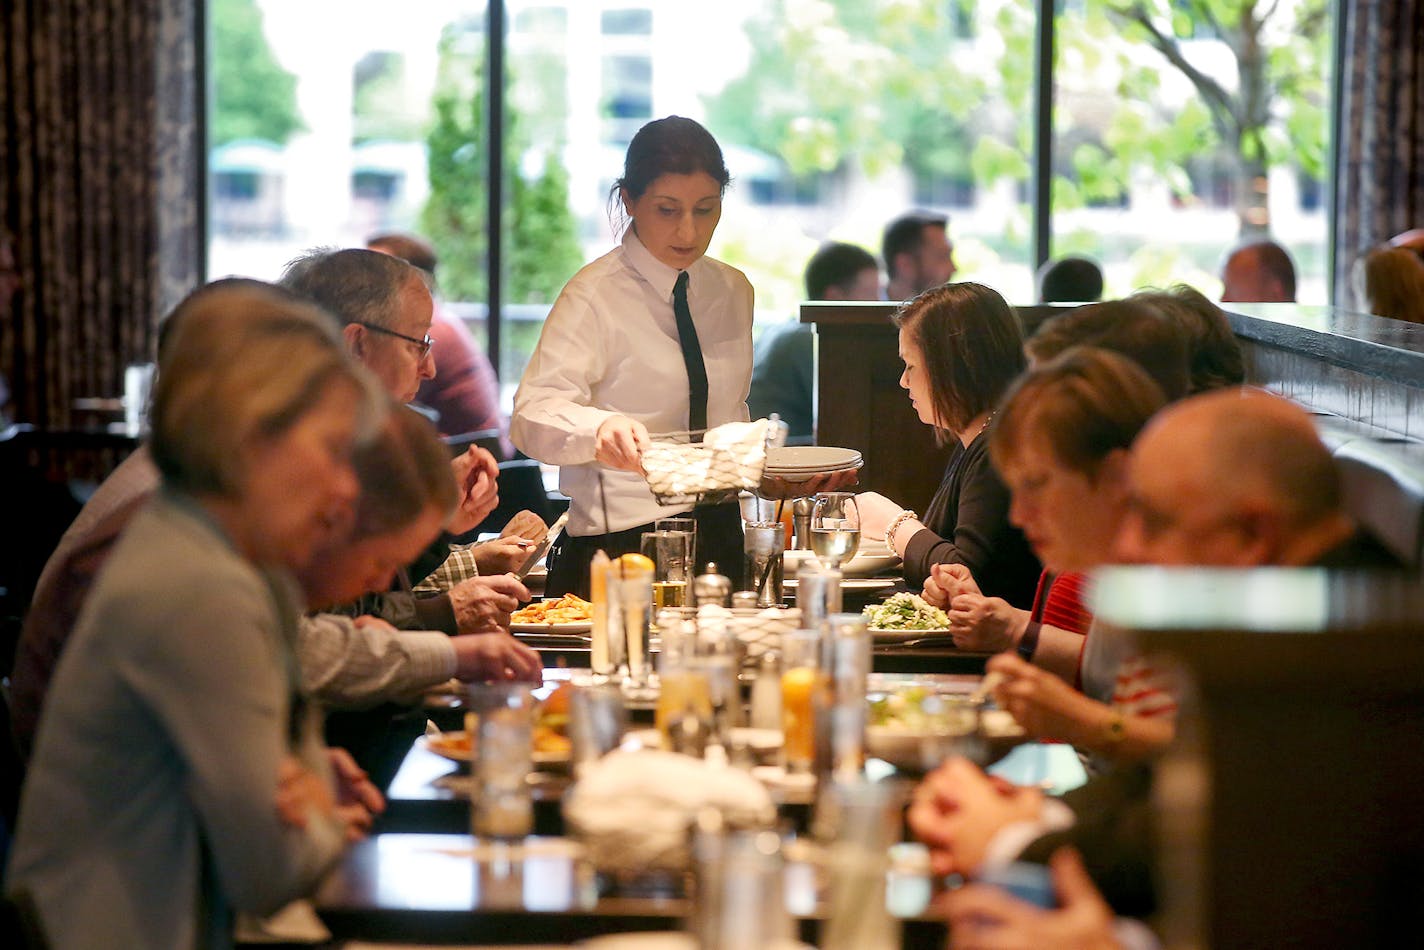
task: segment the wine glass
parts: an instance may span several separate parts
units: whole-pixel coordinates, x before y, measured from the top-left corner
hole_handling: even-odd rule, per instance
[[[860,520],[855,494],[848,492],[827,492],[816,495],[811,524],[811,548],[816,555],[834,569],[838,569],[843,561],[853,557],[858,548],[860,533]]]

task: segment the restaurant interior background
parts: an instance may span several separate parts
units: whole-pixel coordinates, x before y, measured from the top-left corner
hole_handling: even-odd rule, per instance
[[[54,428],[72,424],[75,398],[119,394],[123,367],[150,354],[157,317],[202,279],[234,272],[272,278],[297,248],[358,241],[380,227],[429,230],[445,255],[445,292],[486,328],[506,387],[515,383],[545,307],[570,271],[611,244],[606,198],[625,141],[646,118],[678,111],[706,121],[726,147],[735,180],[714,253],[746,269],[758,291],[758,321],[792,319],[802,263],[828,237],[876,246],[883,221],[911,205],[949,212],[961,273],[1029,303],[1032,267],[1046,256],[1085,252],[1105,262],[1111,293],[1182,278],[1212,292],[1221,251],[1262,225],[1294,252],[1303,273],[1302,301],[1351,306],[1343,274],[1360,249],[1424,219],[1420,3],[1213,0],[727,1],[715,9],[674,2],[421,2],[396,10],[364,0],[215,0],[206,10],[180,0],[19,0],[0,12],[0,223],[12,236],[22,286],[0,336],[0,369],[10,385],[12,418]],[[501,224],[491,234],[485,180],[491,155],[500,173]],[[503,66],[504,96],[486,97],[486,60]],[[1108,10],[1146,10],[1146,28]],[[1051,49],[1052,74],[1034,71],[1040,50]],[[496,113],[500,135],[485,135],[485,112]],[[1242,35],[1242,10],[1264,21]],[[1255,120],[1241,107],[1260,98]]]

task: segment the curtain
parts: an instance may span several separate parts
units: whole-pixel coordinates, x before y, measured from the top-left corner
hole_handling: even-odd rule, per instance
[[[1350,269],[1361,254],[1399,232],[1424,225],[1424,0],[1343,0],[1339,28],[1344,31],[1344,72],[1341,83],[1339,169],[1335,198],[1337,250],[1334,266],[1335,305],[1350,308],[1356,306],[1350,288]]]
[[[15,419],[59,430],[75,424],[75,399],[118,396],[125,364],[152,359],[156,319],[198,280],[202,263],[201,202],[204,175],[201,142],[201,5],[187,0],[7,0],[0,8],[0,227],[10,233],[22,288],[10,303],[0,300],[0,370],[9,382]]]

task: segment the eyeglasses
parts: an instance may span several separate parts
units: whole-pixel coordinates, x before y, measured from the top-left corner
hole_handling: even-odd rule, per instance
[[[420,348],[419,356],[422,360],[430,353],[434,340],[427,334],[423,339],[414,337],[371,323],[363,321],[354,321],[359,325],[373,331],[391,336],[414,344]]]

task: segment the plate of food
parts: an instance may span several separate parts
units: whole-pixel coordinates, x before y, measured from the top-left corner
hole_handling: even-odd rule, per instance
[[[517,633],[559,634],[588,634],[591,630],[591,603],[573,594],[567,594],[562,597],[536,602],[511,614],[510,631]]]
[[[555,769],[567,766],[571,758],[571,742],[567,735],[571,692],[575,687],[566,681],[557,687],[536,707],[532,735],[531,760],[536,767]],[[467,730],[441,732],[424,735],[420,740],[429,751],[448,760],[463,763],[472,763],[475,754],[476,736],[473,730],[477,721],[476,713],[466,713]]]
[[[1015,746],[1027,740],[1024,731],[1007,711],[983,707],[982,703],[957,690],[944,691],[928,685],[912,684],[893,691],[868,697],[866,751],[904,771],[919,773],[933,768],[950,755],[959,754],[984,763],[996,762]]]
[[[878,639],[901,640],[940,635],[949,636],[949,619],[943,610],[927,603],[919,595],[901,591],[881,603],[866,606],[862,613],[873,636]]]

